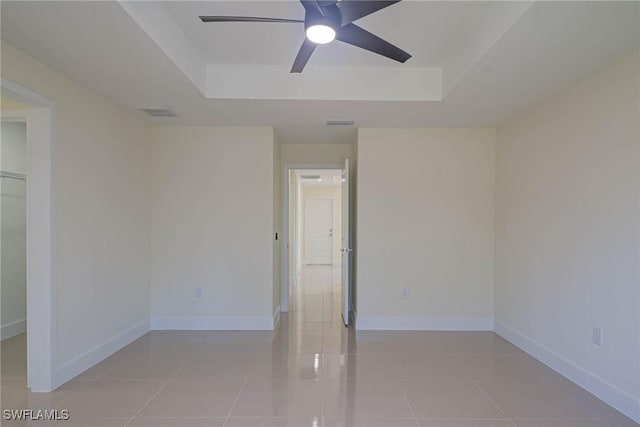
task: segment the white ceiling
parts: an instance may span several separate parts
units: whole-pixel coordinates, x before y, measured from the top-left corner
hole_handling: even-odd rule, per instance
[[[196,125],[272,125],[283,142],[314,143],[347,143],[355,140],[355,128],[330,128],[323,125],[326,119],[355,120],[358,127],[453,127],[492,126],[508,118],[520,110],[633,49],[640,48],[640,4],[636,2],[454,2],[404,1],[361,20],[357,23],[415,55],[404,66],[338,42],[321,48],[309,63],[309,68],[336,67],[349,71],[387,69],[400,76],[404,67],[436,67],[442,70],[440,101],[375,101],[294,99],[209,99],[207,69],[235,65],[249,71],[267,67],[280,67],[286,74],[303,35],[297,24],[200,24],[197,14],[232,14],[300,18],[303,10],[296,1],[224,2],[142,2],[123,4],[116,2],[1,1],[2,15],[2,39],[128,109],[144,106],[170,106],[180,117],[146,120],[156,123]],[[398,84],[381,79],[379,85]]]

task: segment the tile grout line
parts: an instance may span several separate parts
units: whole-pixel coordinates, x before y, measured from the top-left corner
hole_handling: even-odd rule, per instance
[[[249,378],[249,374],[247,374],[243,383],[243,384],[234,400],[232,405],[226,417],[222,427],[228,426],[227,425],[227,424],[232,413],[242,393],[248,382]]]
[[[105,369],[105,371],[100,374],[96,375],[95,377],[84,380],[78,380],[76,381],[86,382],[88,386],[93,384],[98,381],[102,381],[105,376],[115,368],[118,363],[119,362],[115,362],[114,364]],[[126,347],[126,346],[113,353],[109,356],[98,363],[102,363],[112,356]],[[60,399],[59,405],[65,404],[65,399],[69,400],[68,396],[65,398],[63,395]],[[106,418],[129,418],[127,417],[103,417]],[[76,378],[74,378],[68,382],[76,380]],[[108,379],[104,380],[108,382]],[[128,419],[127,423],[130,421]],[[53,390],[53,392],[57,390]]]
[[[475,379],[473,380],[474,384],[488,400],[490,400],[493,405],[501,412],[506,419],[510,422],[513,427],[517,427],[517,426],[511,417],[509,417],[499,405],[489,395],[480,385]]]
[[[226,417],[222,427],[226,426],[237,403],[248,382],[254,367],[254,366],[260,358],[260,351],[254,357],[254,359],[251,364],[251,366],[248,371],[244,379],[244,381]]]
[[[176,371],[176,373],[167,380],[160,388],[140,409],[125,423],[124,427],[128,427],[135,418],[159,395],[189,364],[195,359],[198,354],[197,350],[180,369]]]
[[[413,408],[413,406],[408,398],[406,391],[405,391],[401,381],[397,379],[397,383],[400,388],[404,398],[408,405],[410,409],[416,423],[416,426],[419,427],[420,423],[415,412]]]
[[[325,339],[325,331],[326,323],[324,322],[325,318],[325,297],[323,293],[322,297],[322,303],[321,307],[322,311],[321,334],[321,344],[320,353],[322,357],[322,371],[320,379],[320,420],[324,425],[325,413],[325,393],[324,388],[328,379],[326,376],[327,371],[326,366]]]
[[[478,381],[470,371],[470,370],[464,367],[459,358],[457,361],[460,366],[469,376],[476,387],[500,412],[505,418],[513,427],[518,427],[515,423],[497,403],[480,385]]]

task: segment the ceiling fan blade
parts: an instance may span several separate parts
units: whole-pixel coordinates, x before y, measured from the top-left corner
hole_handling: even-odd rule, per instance
[[[300,20],[277,18],[254,17],[234,16],[199,16],[202,22],[208,23],[209,22],[247,22],[270,23],[304,23],[304,21]]]
[[[339,1],[343,1],[341,0],[316,0],[317,4],[321,7],[330,7],[336,4]]]
[[[365,0],[343,0],[336,3],[337,8],[340,10],[342,19],[341,25],[343,26],[368,15],[399,2],[400,0],[375,0],[371,1]]]
[[[312,54],[318,45],[314,43],[305,38],[301,46],[295,59],[292,67],[290,73],[301,73]]]
[[[402,63],[406,62],[411,56],[410,54],[397,47],[373,34],[356,25],[351,23],[339,28],[337,32],[336,38],[341,41],[378,54]]]
[[[300,1],[306,12],[316,16],[324,16],[324,13],[316,0],[300,0]]]

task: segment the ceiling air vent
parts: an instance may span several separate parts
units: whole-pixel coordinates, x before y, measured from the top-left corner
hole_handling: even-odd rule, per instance
[[[140,107],[139,110],[145,113],[150,116],[155,117],[174,117],[177,115],[170,108],[166,107]]]
[[[356,123],[352,120],[326,120],[325,123],[328,126],[352,126]]]
[[[300,178],[304,180],[317,180],[321,179],[321,175],[301,175]]]

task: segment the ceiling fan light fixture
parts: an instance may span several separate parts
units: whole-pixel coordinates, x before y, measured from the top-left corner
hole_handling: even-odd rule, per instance
[[[333,41],[336,37],[336,30],[329,25],[322,23],[310,25],[306,29],[306,35],[308,39],[314,43],[319,44],[327,44]]]
[[[202,22],[220,23],[226,22],[265,23],[303,23],[306,35],[293,62],[290,73],[301,73],[318,45],[327,44],[337,39],[344,43],[363,49],[401,63],[405,62],[411,58],[410,54],[353,23],[358,20],[399,2],[402,0],[377,0],[373,1],[347,0],[298,0],[304,10],[304,20],[296,19],[247,16],[199,16]]]

